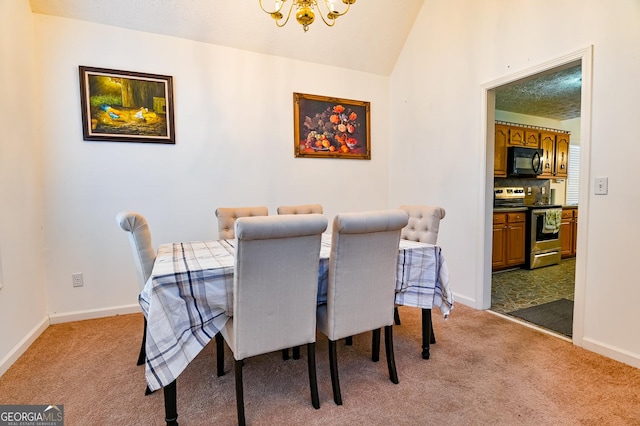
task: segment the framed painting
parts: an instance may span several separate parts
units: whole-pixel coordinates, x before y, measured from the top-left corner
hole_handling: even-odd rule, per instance
[[[366,102],[314,95],[294,93],[294,147],[295,157],[341,158],[352,159],[371,159],[370,134],[370,103]]]
[[[173,109],[173,93],[172,77],[135,72],[79,66],[83,133],[84,140],[91,141],[132,142],[174,144],[175,140]]]

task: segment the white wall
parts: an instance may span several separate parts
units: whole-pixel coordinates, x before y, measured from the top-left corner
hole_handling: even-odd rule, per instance
[[[0,127],[2,131],[0,138],[0,254],[0,282],[5,285],[0,291],[0,375],[47,325],[46,293],[43,278],[42,243],[41,164],[38,146],[38,133],[41,124],[36,106],[38,92],[33,53],[34,44],[32,16],[27,2],[0,1],[0,76],[2,99],[0,103]]]
[[[590,135],[581,134],[582,144],[589,136],[591,165],[581,161],[581,202],[577,280],[582,286],[578,309],[584,309],[583,336],[576,336],[577,344],[640,367],[639,309],[640,292],[635,266],[640,229],[635,225],[640,196],[637,190],[638,172],[633,159],[640,155],[640,144],[631,135],[636,133],[637,98],[640,93],[640,24],[640,3],[635,0],[619,0],[615,7],[597,0],[487,1],[452,0],[448,1],[426,0],[391,78],[391,184],[390,205],[412,198],[416,201],[442,205],[448,210],[439,237],[449,264],[452,286],[466,303],[479,307],[483,277],[490,266],[485,251],[485,225],[487,208],[486,189],[486,141],[481,120],[484,115],[483,84],[547,62],[593,45],[592,127]],[[592,178],[609,176],[609,195],[593,196],[589,190]],[[536,30],[522,30],[524,22],[533,23]]]
[[[118,210],[137,210],[149,219],[154,245],[167,242],[217,238],[217,223],[214,212],[218,206],[267,205],[274,215],[279,204],[321,203],[330,217],[341,211],[354,211],[388,207],[388,78],[375,75],[295,61],[179,39],[42,15],[35,15],[39,46],[38,69],[42,69],[42,121],[47,131],[43,139],[46,283],[49,294],[48,313],[58,316],[74,312],[137,304],[138,287],[132,258],[126,236],[114,220]],[[80,119],[78,65],[170,75],[174,80],[176,145],[83,142]],[[372,161],[293,158],[293,92],[309,93],[371,102]],[[83,272],[85,285],[81,288],[72,288],[71,273]]]
[[[512,123],[532,125],[533,126],[548,127],[546,128],[565,130],[562,126],[562,121],[529,115],[497,110],[495,112],[495,119],[499,121],[504,121]]]

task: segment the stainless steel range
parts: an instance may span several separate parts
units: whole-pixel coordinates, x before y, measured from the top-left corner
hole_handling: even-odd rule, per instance
[[[561,226],[561,215],[562,211],[561,206],[555,205],[548,205],[546,206],[530,206],[527,215],[527,231],[526,246],[529,252],[527,259],[526,267],[530,269],[557,264],[559,264],[561,259],[561,242],[560,238]]]
[[[561,210],[561,205],[539,204],[526,204],[524,188],[519,187],[494,188],[494,207],[498,208],[513,207],[527,207],[525,250],[525,268],[532,269],[561,263],[561,242],[560,238]]]

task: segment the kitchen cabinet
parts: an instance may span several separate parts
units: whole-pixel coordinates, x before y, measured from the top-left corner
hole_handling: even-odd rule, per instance
[[[560,236],[561,240],[561,258],[576,257],[577,241],[578,210],[577,208],[564,208],[562,211],[562,216]]]
[[[567,178],[568,176],[569,144],[570,146],[570,135],[567,133],[557,133],[556,137],[555,160],[555,176],[558,178]]]
[[[525,263],[525,243],[526,215],[524,211],[519,212],[495,212],[493,215],[493,239],[492,262],[492,270],[498,270],[518,266]]]
[[[540,149],[543,149],[542,160],[543,165],[542,174],[538,177],[548,179],[554,177],[555,161],[556,133],[548,131],[540,131]]]
[[[529,129],[525,130],[525,147],[534,148],[539,148],[540,134],[538,130],[532,129]]]
[[[507,177],[507,147],[509,139],[509,126],[500,124],[495,124],[495,140],[494,163],[494,176],[503,177]]]
[[[520,146],[534,148],[539,148],[539,131],[535,129],[531,129],[523,127],[515,126],[509,126],[509,135],[508,146]]]

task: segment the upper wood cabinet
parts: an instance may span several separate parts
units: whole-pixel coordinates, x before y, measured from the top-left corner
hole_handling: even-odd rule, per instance
[[[568,177],[568,165],[569,155],[570,135],[566,133],[558,133],[556,136],[555,163],[555,176],[559,178],[564,178]]]
[[[506,177],[507,173],[507,147],[509,139],[509,126],[500,124],[495,124],[495,141],[494,164],[494,176],[502,177]]]
[[[542,157],[543,169],[542,174],[538,177],[545,178],[551,178],[554,176],[555,160],[556,133],[547,131],[540,131],[540,147],[543,151]]]
[[[506,126],[509,130],[508,146],[520,146],[534,148],[539,148],[539,131],[535,129],[531,129],[523,127],[513,126]]]
[[[528,129],[524,131],[525,137],[525,142],[524,146],[526,147],[533,148],[539,148],[540,146],[540,138],[539,140],[540,135],[539,130],[532,129]]]

